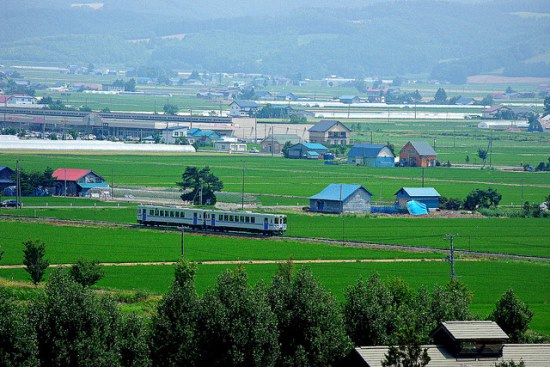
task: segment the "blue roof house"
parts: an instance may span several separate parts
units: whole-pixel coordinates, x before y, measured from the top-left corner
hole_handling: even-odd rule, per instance
[[[365,165],[371,167],[395,167],[395,157],[391,150],[387,145],[379,144],[355,144],[350,150],[348,154],[348,164]]]
[[[331,184],[318,194],[310,197],[310,209],[312,212],[333,213],[339,214],[344,212],[361,213],[371,213],[371,197],[374,195],[361,185],[355,184]]]
[[[329,149],[323,145],[318,143],[300,143],[289,147],[288,152],[288,158],[299,159],[317,159],[322,158],[324,154],[329,152]]]
[[[414,200],[418,202],[422,203],[426,205],[428,209],[439,209],[439,204],[440,194],[433,188],[429,187],[425,188],[411,188],[403,187],[395,193],[396,197],[396,204],[402,208],[407,208],[407,202]]]

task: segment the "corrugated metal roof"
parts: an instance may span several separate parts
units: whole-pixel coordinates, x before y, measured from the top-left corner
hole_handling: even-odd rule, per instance
[[[339,121],[335,120],[321,120],[316,124],[309,129],[310,132],[322,132],[326,131],[332,127],[333,126],[339,123]]]
[[[348,153],[348,157],[362,157],[373,158],[377,157],[380,152],[387,145],[381,144],[355,144]]]
[[[319,156],[319,153],[318,153],[314,151],[307,151],[307,155],[312,156]]]
[[[397,195],[398,193],[403,192],[407,194],[408,196],[413,197],[439,197],[441,196],[437,191],[436,189],[432,187],[418,188],[411,188],[403,187],[394,194]]]
[[[1,171],[5,169],[9,169],[10,171],[14,171],[12,169],[6,166],[0,166],[0,171]]]
[[[443,328],[456,340],[469,340],[476,339],[474,340],[493,339],[508,339],[508,335],[500,328],[496,322],[492,321],[448,321],[442,323],[439,328],[435,330],[432,334],[436,333],[439,329]]]
[[[84,176],[89,173],[93,171],[89,170],[81,169],[63,168],[59,168],[52,173],[52,177],[58,180],[77,181]]]
[[[437,154],[434,149],[433,149],[429,143],[422,141],[410,141],[409,143],[411,144],[418,153],[419,155],[424,156],[436,155]]]
[[[238,105],[238,106],[242,107],[255,108],[260,106],[255,102],[251,101],[235,101],[231,103],[234,103]]]
[[[303,143],[303,144],[307,149],[318,150],[328,150],[328,148],[323,145],[319,143]]]
[[[469,358],[457,358],[450,353],[444,346],[438,345],[423,345],[422,348],[427,348],[431,359],[427,366],[430,367],[494,367],[496,362],[509,361],[513,361],[517,362],[524,361],[525,365],[529,367],[548,367],[550,359],[550,344],[504,344],[502,357],[497,358],[481,357],[479,359]],[[386,346],[374,346],[370,347],[359,347],[354,349],[365,362],[365,366],[374,367],[381,367],[386,354],[389,348]]]
[[[324,190],[319,193],[315,195],[310,197],[309,199],[325,200],[336,201],[344,201],[356,191],[361,188],[368,192],[370,196],[374,195],[362,186],[357,184],[329,184]]]
[[[99,187],[100,188],[108,188],[109,186],[107,183],[103,182],[99,183],[78,183],[78,187],[79,186],[82,188],[87,189]]]
[[[302,140],[298,135],[292,134],[274,134],[266,136],[262,142],[268,142],[272,140],[282,144],[286,143],[288,141],[292,144],[296,144],[300,142]]]

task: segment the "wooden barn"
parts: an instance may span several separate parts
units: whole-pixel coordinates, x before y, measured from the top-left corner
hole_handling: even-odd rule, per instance
[[[348,154],[348,163],[358,165],[363,165],[371,167],[395,167],[395,157],[393,153],[387,145],[379,144],[355,144],[350,150]]]
[[[436,153],[429,143],[420,141],[409,141],[401,150],[399,154],[400,159],[400,163],[404,166],[413,167],[430,167],[436,165]]]
[[[85,197],[89,189],[101,189],[108,190],[109,186],[102,177],[98,175],[91,170],[67,168],[59,168],[53,172],[52,177],[56,180],[55,195],[68,196],[74,196]]]
[[[312,212],[333,213],[351,212],[352,213],[371,213],[371,197],[374,195],[361,185],[355,184],[331,184],[318,194],[310,197],[310,209]]]
[[[395,193],[396,197],[396,203],[399,207],[403,208],[407,208],[407,201],[414,200],[420,202],[426,205],[430,209],[439,209],[439,203],[440,195],[433,187],[423,188],[411,188],[403,187]]]

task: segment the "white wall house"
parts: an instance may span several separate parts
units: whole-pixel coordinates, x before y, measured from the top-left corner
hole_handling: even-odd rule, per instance
[[[190,128],[186,127],[179,126],[177,127],[172,127],[162,130],[162,140],[160,140],[166,144],[175,144],[178,139],[182,137],[187,137],[187,133],[189,129]]]
[[[230,142],[226,141],[221,141],[217,142],[214,142],[214,146],[215,150],[219,151],[236,152],[246,152],[247,150],[247,144],[243,143]]]

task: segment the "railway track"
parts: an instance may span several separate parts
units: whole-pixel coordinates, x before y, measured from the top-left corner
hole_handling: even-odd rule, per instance
[[[193,233],[210,236],[241,238],[252,238],[260,240],[272,240],[320,243],[338,246],[345,246],[387,250],[396,250],[406,252],[436,252],[444,254],[448,253],[449,248],[411,246],[403,245],[376,243],[359,241],[337,240],[322,238],[301,237],[289,236],[265,236],[251,233],[229,232],[224,232],[167,226],[145,226],[137,224],[109,222],[105,221],[65,219],[46,217],[20,216],[9,214],[0,214],[0,218],[5,218],[14,220],[23,220],[29,222],[36,222],[57,223],[106,227],[117,227],[141,229],[156,229],[168,231],[175,231],[179,232],[183,230],[187,233]],[[550,257],[531,256],[527,255],[486,252],[463,250],[459,250],[455,249],[455,254],[471,257],[494,259],[508,259],[550,262]]]

